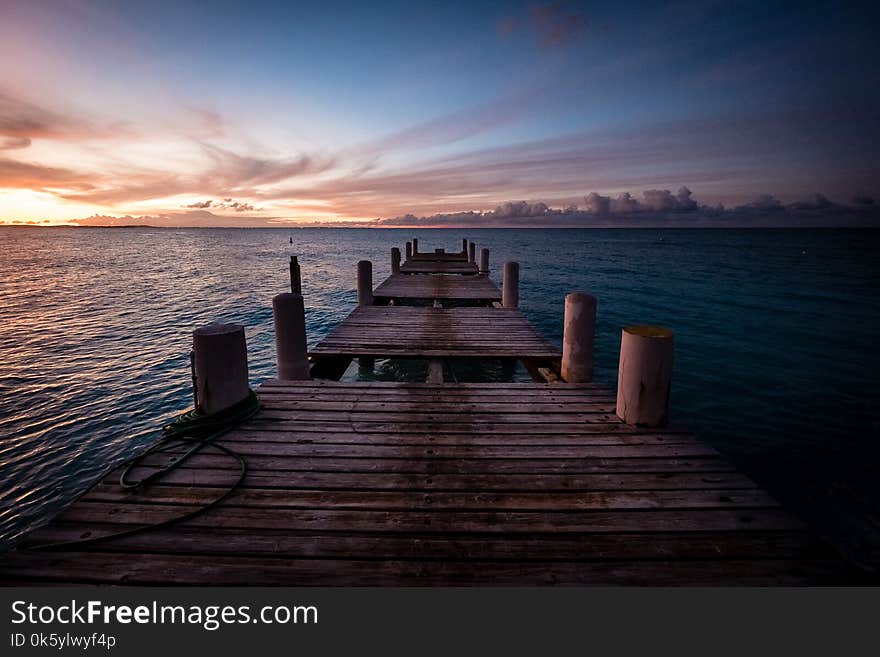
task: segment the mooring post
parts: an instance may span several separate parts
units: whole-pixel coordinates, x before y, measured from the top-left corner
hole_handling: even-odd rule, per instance
[[[473,242],[469,242],[468,247],[468,263],[476,263],[476,244]]]
[[[399,247],[392,247],[391,252],[391,268],[392,274],[399,274],[400,272],[401,255]]]
[[[631,326],[623,328],[620,353],[616,413],[627,424],[652,427],[665,425],[668,420],[668,410],[674,354],[674,334],[671,329],[654,326]]]
[[[302,295],[301,278],[301,272],[297,256],[290,256],[290,270],[291,292],[294,294]]]
[[[581,292],[572,292],[565,297],[563,347],[560,373],[563,380],[570,383],[582,383],[592,381],[593,373],[596,310],[597,302],[595,297]]]
[[[308,358],[304,303],[302,295],[295,293],[282,293],[274,297],[272,302],[273,310],[275,337],[277,377],[282,380],[310,380],[310,370]]]
[[[405,251],[406,258],[407,260],[411,259],[412,255],[412,242],[408,241],[406,242]]]
[[[368,306],[373,304],[372,281],[372,265],[371,261],[363,260],[358,262],[357,267],[357,297],[359,306]]]
[[[518,307],[519,288],[519,266],[517,262],[505,262],[503,266],[502,299],[502,306],[509,308],[514,308]]]
[[[415,238],[412,241],[412,251],[413,255],[418,253],[418,240],[419,239]]]
[[[463,254],[467,254],[468,245],[468,241],[466,238],[462,238],[461,245],[462,243],[461,253]]]
[[[486,276],[489,272],[489,250],[486,248],[482,248],[480,254],[480,258],[479,273]]]
[[[249,393],[248,360],[244,327],[236,324],[212,324],[193,331],[193,352],[195,380],[199,410],[206,414],[213,414],[230,407],[246,398]]]

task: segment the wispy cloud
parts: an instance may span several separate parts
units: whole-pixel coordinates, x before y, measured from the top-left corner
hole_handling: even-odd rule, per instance
[[[497,22],[497,29],[502,38],[511,38],[522,34],[542,48],[557,48],[581,38],[590,26],[588,16],[573,3],[559,0],[554,2],[534,4],[522,10],[504,15]]]

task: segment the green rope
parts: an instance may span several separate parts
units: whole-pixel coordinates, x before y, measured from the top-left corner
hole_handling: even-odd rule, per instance
[[[260,409],[259,397],[253,390],[249,390],[248,396],[236,404],[217,413],[206,415],[197,409],[193,409],[176,417],[172,422],[163,426],[161,440],[139,455],[126,461],[120,479],[120,486],[123,490],[130,491],[146,488],[180,466],[205,447],[213,448],[236,459],[240,465],[237,479],[218,497],[207,504],[177,517],[115,533],[91,538],[38,545],[26,548],[30,550],[45,550],[70,548],[125,537],[188,520],[213,508],[230,496],[243,483],[247,470],[247,464],[243,456],[215,441],[240,424],[253,417]],[[129,474],[149,456],[178,448],[182,444],[191,444],[190,448],[179,458],[137,481],[129,481]]]

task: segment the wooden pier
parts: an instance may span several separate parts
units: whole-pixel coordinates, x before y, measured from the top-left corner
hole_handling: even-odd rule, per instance
[[[831,549],[711,447],[676,425],[648,428],[627,425],[617,416],[615,391],[593,383],[567,383],[560,379],[560,351],[546,341],[517,308],[499,307],[499,289],[469,261],[466,249],[454,254],[415,254],[373,291],[374,304],[360,306],[310,352],[312,379],[267,381],[260,386],[261,412],[217,441],[247,460],[245,480],[220,504],[185,521],[108,540],[36,550],[29,547],[86,540],[167,521],[206,506],[237,480],[237,460],[209,446],[144,490],[127,494],[118,485],[119,472],[108,473],[89,491],[0,560],[0,577],[7,583],[47,583],[287,585],[694,585],[838,584],[851,581],[852,571]],[[449,383],[434,369],[431,383],[347,382],[317,378],[331,374],[338,379],[354,358],[497,359],[523,360],[535,381],[519,383]],[[133,475],[138,479],[182,456],[182,447],[148,457]],[[449,300],[469,305],[444,308]]]

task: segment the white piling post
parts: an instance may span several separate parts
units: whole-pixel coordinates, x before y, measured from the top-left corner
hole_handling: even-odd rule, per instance
[[[674,352],[674,334],[671,329],[653,326],[631,326],[623,328],[619,364],[616,414],[627,424],[652,427],[665,425],[668,420],[668,411]]]
[[[519,266],[517,262],[505,262],[503,268],[502,299],[502,306],[509,308],[514,308],[518,307],[519,288]]]
[[[415,238],[412,241],[412,251],[413,255],[418,253],[418,240],[419,239]]]
[[[372,281],[372,265],[371,261],[363,260],[358,262],[357,267],[357,294],[359,306],[368,306],[373,304]]]
[[[468,246],[468,263],[476,263],[476,245],[474,242],[470,242]]]
[[[580,292],[572,292],[565,297],[563,348],[560,374],[563,380],[570,383],[583,383],[592,381],[593,375],[596,310],[597,301],[593,296]]]
[[[277,377],[282,380],[310,380],[310,371],[308,358],[305,320],[304,301],[301,294],[283,293],[274,297],[272,302],[275,334]]]
[[[480,258],[479,273],[485,275],[489,274],[489,250],[486,248],[482,248],[480,254]]]
[[[391,252],[391,268],[392,274],[399,274],[400,270],[401,256],[399,247],[392,247]]]
[[[407,260],[411,259],[412,255],[412,242],[408,241],[406,242],[405,251],[406,258]]]
[[[196,391],[199,409],[206,414],[213,414],[232,406],[246,398],[249,393],[248,360],[244,328],[236,324],[212,324],[193,331],[193,355]]]

